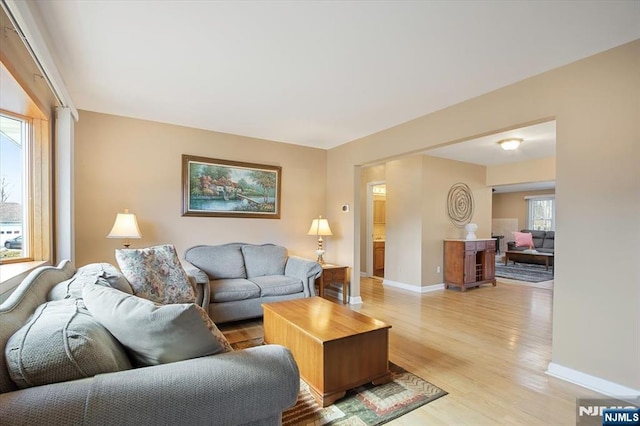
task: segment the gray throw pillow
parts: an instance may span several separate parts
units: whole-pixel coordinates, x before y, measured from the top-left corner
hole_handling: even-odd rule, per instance
[[[180,262],[174,245],[161,245],[142,249],[117,249],[115,253],[116,259],[121,270],[133,289],[135,295],[161,304],[180,303],[193,303],[196,299],[196,292],[194,286],[190,281]]]
[[[85,286],[83,290],[84,302],[94,317],[112,333],[129,352],[138,365],[155,365],[232,351],[231,346],[202,308],[195,304],[180,304],[158,305],[148,300],[124,293],[108,287],[98,286]]]
[[[262,245],[247,245],[241,246],[248,278],[261,276],[280,275],[284,275],[285,267],[287,259],[287,251],[285,247],[271,244],[266,244]]]
[[[93,318],[79,299],[67,299],[48,302],[38,307],[28,322],[10,337],[5,348],[6,365],[11,378],[21,390],[30,387],[90,377],[98,374],[126,370],[132,367],[124,349],[108,330]]]

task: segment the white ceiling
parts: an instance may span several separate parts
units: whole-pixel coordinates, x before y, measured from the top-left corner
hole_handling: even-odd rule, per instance
[[[495,134],[429,150],[423,153],[431,156],[487,166],[491,166],[509,163],[514,163],[555,156],[556,144],[556,121],[547,122]],[[518,138],[523,140],[518,149],[510,151],[504,151],[497,142],[508,138]]]
[[[425,155],[487,166],[493,166],[511,163],[518,163],[542,158],[555,157],[556,153],[556,120],[551,121],[486,136],[425,151]],[[493,187],[495,193],[530,191],[555,189],[555,181],[542,181],[508,185],[502,185]],[[518,149],[510,151],[504,151],[497,142],[508,138],[518,138],[523,140]]]
[[[71,0],[31,2],[41,16],[55,59],[77,108],[322,148],[334,147],[610,48],[640,38],[640,1],[631,1],[347,1],[99,1]]]

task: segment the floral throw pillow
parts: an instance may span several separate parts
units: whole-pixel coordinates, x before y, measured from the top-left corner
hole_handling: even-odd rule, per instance
[[[161,245],[142,249],[117,249],[115,255],[120,269],[129,282],[136,296],[161,304],[186,303],[193,303],[196,299],[196,293],[179,260],[175,247],[171,245]]]

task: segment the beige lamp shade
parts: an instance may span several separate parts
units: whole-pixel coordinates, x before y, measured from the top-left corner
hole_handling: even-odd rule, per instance
[[[310,228],[307,235],[313,235],[318,237],[318,246],[316,251],[317,257],[317,262],[323,265],[325,264],[324,257],[325,251],[323,247],[323,241],[322,236],[328,236],[333,235],[329,226],[327,219],[323,218],[320,216],[313,220]]]
[[[328,219],[320,217],[313,220],[310,228],[307,235],[326,236],[333,235],[328,223]]]
[[[138,239],[142,237],[140,230],[138,226],[135,214],[129,212],[126,208],[124,213],[118,213],[114,224],[111,230],[107,236],[107,238],[121,238],[125,239],[124,246],[129,247],[128,239]]]

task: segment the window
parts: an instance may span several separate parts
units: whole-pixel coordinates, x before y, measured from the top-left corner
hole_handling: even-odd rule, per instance
[[[13,156],[8,151],[11,142],[14,150],[20,145],[22,159],[15,161],[0,161],[0,179],[4,176],[4,200],[0,200],[0,221],[3,228],[7,228],[10,221],[13,226],[0,236],[0,300],[4,300],[27,273],[40,265],[53,260],[53,168],[52,125],[60,97],[53,93],[52,85],[43,68],[41,59],[36,56],[31,43],[27,44],[26,35],[40,43],[44,41],[29,10],[18,2],[2,2],[0,9],[0,22],[3,29],[0,60],[0,110],[3,144],[0,160]],[[30,23],[26,30],[17,28],[16,19],[17,15],[24,24]],[[14,180],[16,166],[22,167],[19,183]],[[48,57],[47,69],[56,69]],[[40,47],[37,52],[43,52],[47,52]],[[16,133],[16,127],[20,128],[18,137]],[[7,13],[7,7],[11,7],[11,13]]]
[[[554,231],[555,229],[555,195],[546,195],[544,196],[536,196],[526,197],[528,204],[528,224],[527,229],[533,230]]]
[[[52,257],[53,228],[52,223],[52,165],[51,124],[47,117],[18,83],[1,61],[0,64],[0,76],[3,84],[0,99],[0,262],[3,267],[5,263],[36,261],[50,261]],[[8,276],[4,267],[2,273],[2,281]]]
[[[4,260],[13,259],[29,258],[28,235],[30,228],[28,210],[28,206],[30,182],[28,180],[29,148],[29,136],[30,122],[28,118],[0,110],[0,258]]]

